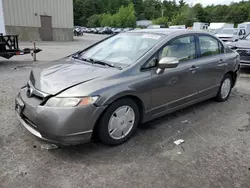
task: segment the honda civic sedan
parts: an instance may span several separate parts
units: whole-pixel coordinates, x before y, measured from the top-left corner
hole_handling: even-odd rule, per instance
[[[240,66],[239,54],[226,47],[219,39],[207,33],[197,31],[165,29],[147,29],[126,32],[107,38],[85,49],[67,57],[34,68],[31,72],[28,82],[20,91],[15,101],[15,107],[17,115],[23,126],[34,135],[45,140],[61,144],[78,144],[91,140],[94,136],[106,145],[118,145],[128,140],[134,133],[138,125],[183,108],[210,98],[214,98],[218,101],[226,101],[236,82]]]

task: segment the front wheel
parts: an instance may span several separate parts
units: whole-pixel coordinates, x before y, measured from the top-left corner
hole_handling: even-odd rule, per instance
[[[219,90],[217,94],[216,99],[219,102],[223,102],[227,100],[229,98],[233,84],[232,83],[232,76],[230,74],[226,74],[222,80]]]
[[[121,144],[126,141],[131,137],[139,123],[140,114],[139,113],[139,109],[136,103],[132,100],[128,98],[124,98],[116,101],[110,105],[104,113],[99,121],[99,123],[97,129],[97,133],[99,138],[102,143],[109,145],[117,145]]]

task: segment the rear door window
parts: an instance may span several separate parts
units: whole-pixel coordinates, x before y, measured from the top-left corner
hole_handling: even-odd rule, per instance
[[[216,55],[221,53],[221,50],[219,46],[219,41],[216,39],[212,37],[208,36],[199,36],[200,53],[200,56],[203,57],[207,56]]]

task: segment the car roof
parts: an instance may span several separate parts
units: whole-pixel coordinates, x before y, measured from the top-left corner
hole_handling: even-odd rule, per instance
[[[174,33],[177,34],[175,33],[182,34],[198,33],[204,33],[209,34],[206,32],[198,31],[194,30],[182,29],[172,29],[164,28],[161,28],[157,29],[149,29],[133,30],[128,32],[135,33],[150,33],[155,34],[170,35]]]

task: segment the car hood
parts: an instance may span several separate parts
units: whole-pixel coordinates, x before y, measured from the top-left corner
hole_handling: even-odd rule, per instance
[[[232,45],[238,48],[250,48],[250,40],[240,40],[237,42],[232,43]]]
[[[76,60],[72,58],[65,58],[34,68],[31,72],[30,77],[30,81],[35,88],[45,93],[54,95],[73,86],[77,85],[82,83],[89,82],[98,78],[112,75],[118,72],[119,70],[115,68],[106,67],[101,65],[93,65],[87,62]]]
[[[232,38],[236,35],[230,34],[217,34],[215,35],[219,38]]]

